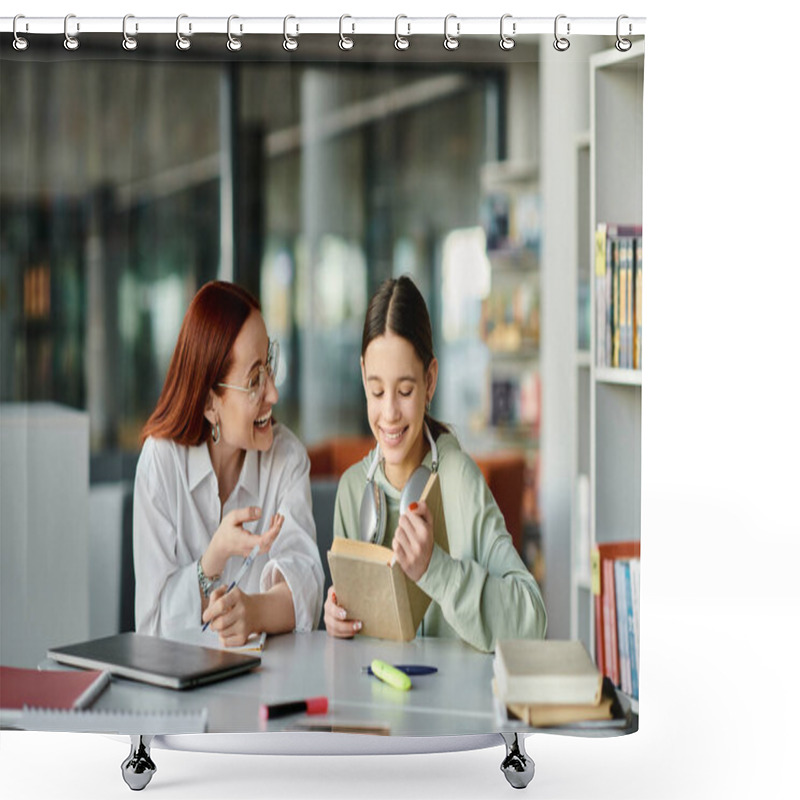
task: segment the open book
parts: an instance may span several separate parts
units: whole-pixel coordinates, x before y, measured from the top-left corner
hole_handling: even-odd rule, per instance
[[[360,633],[367,636],[398,641],[408,641],[413,639],[430,602],[430,597],[408,578],[394,558],[393,551],[387,547],[344,538],[335,538],[328,556],[331,574],[339,605],[345,608],[351,618],[360,620],[363,625]],[[449,549],[438,474],[432,473],[420,497],[429,506],[434,524],[434,542],[448,553]]]

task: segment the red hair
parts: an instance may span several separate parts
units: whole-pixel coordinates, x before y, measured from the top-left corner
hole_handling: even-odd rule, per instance
[[[168,439],[185,446],[196,446],[208,440],[212,428],[204,415],[209,392],[218,382],[224,380],[231,366],[231,352],[235,341],[245,322],[253,311],[260,312],[260,303],[248,291],[231,283],[215,281],[205,284],[195,295],[185,315],[158,402],[141,433],[141,443],[149,436]]]

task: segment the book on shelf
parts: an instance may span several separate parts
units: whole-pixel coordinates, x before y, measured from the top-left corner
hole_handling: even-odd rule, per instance
[[[595,232],[595,359],[597,367],[641,368],[641,317],[642,229],[640,225],[620,225],[602,222],[597,224]]]
[[[529,428],[532,434],[538,433],[540,419],[541,395],[540,376],[536,369],[523,369],[516,374],[492,375],[490,389],[490,406],[489,421],[492,426]]]
[[[348,610],[349,617],[362,621],[361,635],[397,641],[409,641],[415,637],[417,629],[430,603],[430,597],[406,576],[390,548],[353,539],[335,537],[327,555],[338,604]],[[449,549],[440,486],[437,473],[432,473],[419,499],[426,502],[433,518],[434,541],[448,553]]]
[[[597,543],[592,555],[592,587],[594,595],[595,641],[595,656],[598,669],[626,693],[638,700],[639,672],[639,597],[640,575],[640,543],[636,541]]]
[[[539,291],[536,272],[531,272],[520,278],[515,276],[512,281],[495,279],[487,296],[481,303],[481,318],[480,323],[481,337],[492,352],[499,353],[519,354],[526,356],[538,348],[540,338]]]
[[[634,342],[633,346],[634,356],[634,369],[641,369],[642,361],[642,351],[641,347],[642,341],[642,236],[636,237],[634,248],[635,255],[634,262],[634,294],[635,298],[634,309],[634,324],[633,328]]]
[[[516,703],[528,705],[546,704],[597,705],[600,701],[602,693],[602,676],[582,643],[576,640],[547,640],[507,639],[497,641],[493,665],[498,698],[507,706]]]
[[[614,562],[614,579],[616,610],[617,644],[619,655],[619,685],[625,693],[632,695],[631,656],[627,631],[627,609],[626,605],[627,599],[626,574],[625,566],[627,561],[623,559],[619,559]]]
[[[55,670],[41,670],[8,666],[0,666],[0,723],[4,726],[14,726],[18,724],[25,708],[40,708],[66,710],[88,708],[110,683],[110,672],[102,670],[83,670],[77,671]]]
[[[525,250],[538,254],[541,240],[541,196],[535,189],[523,187],[496,188],[484,194],[481,202],[480,215],[486,238],[487,251],[500,251],[517,252]]]
[[[603,632],[605,644],[607,674],[610,676],[615,685],[620,686],[620,663],[617,633],[617,612],[614,577],[613,559],[603,559],[602,563],[603,609],[604,613],[603,622]]]

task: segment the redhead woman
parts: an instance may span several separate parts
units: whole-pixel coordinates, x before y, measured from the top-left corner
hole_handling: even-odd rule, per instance
[[[361,367],[369,423],[377,445],[365,459],[349,468],[341,478],[335,503],[334,535],[375,541],[391,548],[403,570],[432,600],[417,634],[460,638],[479,650],[492,651],[498,638],[543,638],[546,630],[546,613],[539,587],[514,547],[500,511],[477,465],[460,447],[455,435],[427,413],[437,385],[438,363],[433,353],[431,323],[423,297],[409,277],[385,281],[370,301],[362,334]],[[426,504],[406,495],[417,480],[412,477],[421,466],[438,472],[449,544],[449,555],[434,542],[431,516]],[[335,586],[330,588],[324,607],[324,623],[330,636],[351,637],[361,629],[361,621],[349,617],[347,610],[337,604]],[[385,527],[373,527],[375,515],[361,513],[380,492],[385,498]]]
[[[274,381],[280,352],[278,342],[270,339],[256,298],[230,282],[211,282],[200,288],[186,312],[158,403],[144,427],[134,489],[133,543],[136,584],[136,631],[165,636],[207,621],[225,645],[242,645],[251,634],[315,629],[322,602],[323,577],[311,507],[308,454],[294,434],[271,417],[279,395]],[[227,594],[226,587],[257,543],[258,554],[242,581]]]

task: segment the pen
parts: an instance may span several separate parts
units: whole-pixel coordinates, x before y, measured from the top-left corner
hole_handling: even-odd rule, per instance
[[[260,548],[260,544],[256,544],[248,555],[231,583],[227,588],[223,596],[227,595],[244,577],[245,574],[258,554]],[[210,624],[211,620],[210,620],[203,625],[202,630],[204,633]]]
[[[410,665],[402,664],[392,666],[396,669],[408,675],[413,676],[433,674],[437,672],[437,668],[432,666],[411,664]],[[371,666],[362,667],[362,672],[372,675],[374,674]]]
[[[259,716],[261,721],[282,717],[297,713],[318,714],[327,714],[328,708],[328,698],[323,696],[295,701],[273,704],[261,704],[259,711]]]

